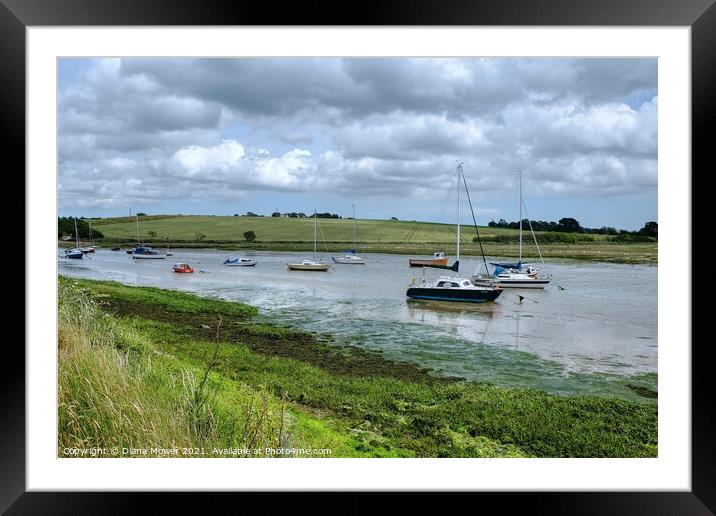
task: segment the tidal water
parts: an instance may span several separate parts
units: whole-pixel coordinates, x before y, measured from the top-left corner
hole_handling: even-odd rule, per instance
[[[331,272],[287,271],[286,263],[311,256],[299,253],[271,252],[244,253],[258,261],[256,267],[228,267],[220,265],[231,253],[214,250],[177,250],[165,260],[135,260],[123,251],[100,250],[82,260],[58,259],[58,272],[66,276],[117,281],[125,284],[161,287],[252,304],[260,309],[261,317],[273,323],[331,336],[336,346],[354,345],[383,353],[386,358],[416,363],[431,369],[433,374],[459,376],[474,381],[533,388],[564,395],[587,394],[645,400],[634,386],[657,391],[657,266],[568,261],[549,262],[545,267],[553,276],[553,282],[544,290],[505,290],[495,303],[474,304],[409,300],[404,294],[413,278],[421,279],[423,270],[408,267],[409,255],[365,254],[367,265],[336,265]],[[187,261],[196,269],[194,274],[174,274],[170,266],[177,261]],[[461,273],[469,277],[480,263],[474,257],[462,258]],[[427,280],[447,271],[426,269]]]

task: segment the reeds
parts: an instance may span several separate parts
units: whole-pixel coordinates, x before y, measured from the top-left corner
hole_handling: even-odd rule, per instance
[[[59,284],[58,337],[58,456],[66,456],[65,449],[103,448],[106,456],[122,456],[122,449],[203,449],[203,457],[238,456],[235,452],[227,453],[221,450],[272,447],[286,437],[284,403],[265,391],[227,380],[212,371],[219,347],[220,317],[217,329],[214,353],[202,371],[158,352],[151,341],[133,328],[130,322],[118,319],[101,311],[91,297],[71,280],[62,279]],[[264,456],[256,453],[240,453],[239,456]],[[258,411],[254,406],[256,398],[260,399]],[[159,456],[162,452],[157,451],[146,456]]]

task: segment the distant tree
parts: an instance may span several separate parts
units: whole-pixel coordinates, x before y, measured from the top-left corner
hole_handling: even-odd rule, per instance
[[[390,217],[392,218],[389,220],[394,221],[398,221],[398,218],[394,217]]]
[[[147,214],[143,212],[139,212],[136,214],[138,217],[147,216]]]
[[[308,216],[305,213],[301,212],[298,213],[298,218],[305,218]]]
[[[239,217],[239,214],[238,213],[234,213],[233,216],[235,217]]]
[[[271,216],[274,217],[281,217],[281,213],[279,212],[273,212]]]
[[[76,239],[75,230],[75,217],[58,217],[58,238],[59,238],[65,235],[71,235],[73,239]],[[88,221],[81,218],[76,219],[77,225],[77,230],[79,233],[81,239],[89,239],[89,225]],[[103,238],[104,236],[102,232],[95,228],[92,228],[92,237],[96,239]]]
[[[656,221],[651,221],[646,223],[644,227],[639,230],[639,234],[655,238],[658,238],[658,225]]]
[[[243,235],[246,241],[251,242],[255,240],[256,239],[256,235],[255,232],[250,230],[251,231],[244,232]]]
[[[260,215],[258,215],[253,212],[249,211],[244,215],[247,217],[257,217]]]
[[[569,232],[581,232],[582,228],[576,219],[572,218],[563,218],[559,220],[558,231]]]

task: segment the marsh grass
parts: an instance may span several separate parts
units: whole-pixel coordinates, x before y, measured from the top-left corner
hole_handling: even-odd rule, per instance
[[[187,365],[153,347],[151,340],[130,325],[120,324],[112,317],[102,312],[88,294],[71,280],[61,280],[59,284],[58,335],[58,449],[73,448],[104,448],[108,449],[137,448],[204,448],[208,453],[214,449],[274,446],[287,435],[282,417],[282,403],[264,389],[226,380],[213,371],[213,359],[203,364]],[[206,456],[223,456],[221,452]]]

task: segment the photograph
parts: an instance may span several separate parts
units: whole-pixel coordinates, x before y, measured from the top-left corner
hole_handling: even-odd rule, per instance
[[[659,449],[659,194],[659,57],[545,57],[115,56],[58,57],[56,99],[57,432],[56,459],[259,459],[480,458],[659,458]]]

